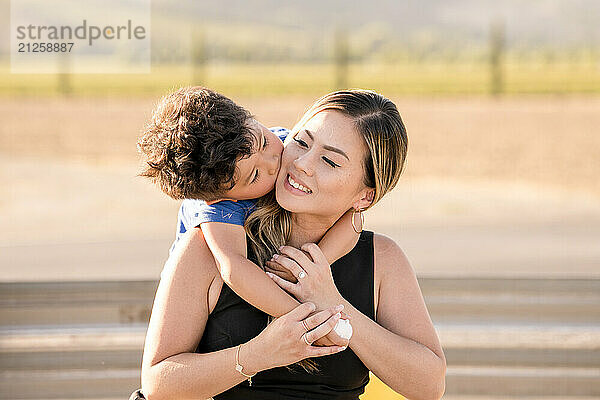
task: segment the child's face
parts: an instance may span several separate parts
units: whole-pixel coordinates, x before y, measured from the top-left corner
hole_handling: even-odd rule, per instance
[[[283,148],[283,144],[279,138],[267,128],[252,118],[248,123],[255,138],[256,148],[252,155],[246,158],[239,160],[236,165],[237,170],[235,175],[236,183],[234,187],[226,192],[224,197],[228,199],[242,200],[258,198],[268,193],[273,189],[280,167],[280,161]]]

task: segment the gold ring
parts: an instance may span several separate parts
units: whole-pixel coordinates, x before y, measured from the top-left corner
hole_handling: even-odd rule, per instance
[[[302,323],[307,333],[309,330],[310,330],[307,325],[305,320],[302,320]]]
[[[311,343],[307,340],[306,334],[307,335],[306,331],[302,336],[303,339],[306,344],[310,346],[313,344]]]

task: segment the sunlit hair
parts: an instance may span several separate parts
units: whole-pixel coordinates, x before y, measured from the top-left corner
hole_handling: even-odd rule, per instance
[[[362,136],[368,149],[362,162],[364,171],[363,180],[366,187],[374,188],[374,198],[368,209],[377,202],[396,185],[403,170],[408,148],[408,137],[401,117],[394,103],[380,94],[369,90],[354,89],[332,92],[318,99],[305,113],[292,130],[291,135],[296,135],[310,119],[320,112],[327,110],[337,111],[352,119],[357,132]],[[274,190],[258,201],[256,209],[246,220],[245,227],[258,264],[263,267],[273,254],[277,253],[280,246],[286,244],[289,240],[292,226],[291,213],[277,204]],[[314,372],[318,369],[313,362],[298,364],[308,371]]]

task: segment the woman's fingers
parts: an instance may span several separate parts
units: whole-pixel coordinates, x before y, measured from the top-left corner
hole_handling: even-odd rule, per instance
[[[328,336],[325,336],[321,338],[316,340],[317,341],[313,342],[312,346],[341,346],[344,344],[336,343],[334,342],[329,339]]]
[[[305,243],[305,244],[301,246],[301,249],[309,253],[313,260],[315,264],[324,264],[329,265],[329,264],[325,256],[322,251],[318,246],[317,244],[313,243]]]
[[[280,277],[293,283],[297,283],[297,279],[290,271],[283,267],[279,264],[271,261],[266,261],[265,272],[269,272]]]
[[[337,305],[339,306],[329,308],[329,309],[319,312],[305,319],[306,324],[309,330],[313,329],[320,325],[332,316],[339,312],[343,309],[343,305]]]
[[[301,272],[305,272],[303,268],[295,261],[285,256],[275,254],[273,257],[273,261],[280,264],[285,268],[289,270],[297,279]]]
[[[306,325],[310,331],[320,325],[336,313],[340,312],[342,317],[344,315],[341,311],[343,309],[343,305],[338,305],[338,306],[329,308],[329,309],[317,313],[305,319]],[[346,346],[349,344],[349,340],[341,337],[333,330],[320,338],[316,339],[313,345],[326,346]]]
[[[316,308],[315,304],[310,302],[306,302],[299,305],[294,309],[285,315],[289,316],[290,319],[295,322],[299,322],[303,320],[311,314]]]
[[[335,326],[341,315],[339,312],[329,317],[325,322],[324,322],[318,326],[314,329],[306,333],[307,340],[311,343],[324,336],[328,334]]]
[[[276,275],[284,279],[285,279],[286,276],[290,276],[291,275],[288,271],[287,274],[280,271],[275,270],[270,268],[265,268],[265,272],[270,273],[274,275]]]
[[[306,351],[307,357],[317,357],[329,355],[337,353],[342,351],[346,349],[346,346],[341,347],[339,346],[328,346],[322,347],[312,346],[308,346]]]
[[[279,366],[288,365],[309,357],[318,357],[336,353],[344,350],[346,346],[341,346],[336,342],[330,342],[323,337],[333,329],[340,317],[341,307],[332,307],[326,310],[311,315],[316,309],[316,305],[310,301],[299,305],[267,326],[252,342],[257,344],[257,352],[262,353],[270,351],[273,355],[272,366]],[[328,345],[321,347],[312,345],[312,343],[321,338]],[[310,326],[303,327],[305,324],[315,325],[314,329],[305,330]]]
[[[282,266],[282,265],[271,260],[267,260],[269,261],[266,261],[266,265],[265,269],[270,270],[272,270],[268,272],[271,272],[276,271],[281,272],[285,272],[290,273],[290,271],[286,268]]]
[[[286,291],[294,296],[297,296],[297,292],[296,294],[297,289],[296,284],[290,282],[276,275],[269,272],[266,272],[267,276],[271,278],[276,284]]]
[[[313,262],[306,254],[301,250],[291,246],[282,246],[279,250],[281,254],[287,255],[290,258],[295,261],[302,266],[306,266]]]

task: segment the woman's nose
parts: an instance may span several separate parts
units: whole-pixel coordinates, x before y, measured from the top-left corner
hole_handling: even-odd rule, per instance
[[[303,171],[307,176],[311,176],[313,175],[313,171],[311,167],[311,162],[306,152],[303,156],[296,158],[293,162],[294,167],[298,170]]]

